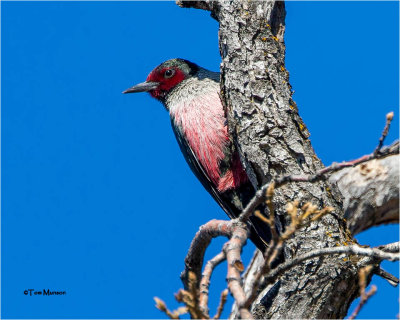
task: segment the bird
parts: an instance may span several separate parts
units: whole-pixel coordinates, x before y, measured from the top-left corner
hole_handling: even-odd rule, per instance
[[[144,82],[135,85],[124,91],[124,94],[130,93],[147,92],[154,98],[161,102],[169,113],[173,131],[181,151],[192,171],[204,187],[231,219],[237,218],[252,198],[256,191],[246,173],[228,130],[227,119],[220,96],[220,74],[201,67],[194,63],[184,59],[176,58],[165,61],[152,70]],[[264,252],[272,235],[265,223],[255,216],[251,216],[249,221],[250,239],[260,251]]]

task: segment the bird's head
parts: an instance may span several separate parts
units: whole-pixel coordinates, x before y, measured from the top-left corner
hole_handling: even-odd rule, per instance
[[[200,68],[195,64],[189,61],[182,59],[172,59],[164,62],[154,69],[148,76],[145,82],[137,84],[122,93],[149,92],[151,96],[163,102],[168,94],[172,90],[180,83],[185,80],[196,75]]]

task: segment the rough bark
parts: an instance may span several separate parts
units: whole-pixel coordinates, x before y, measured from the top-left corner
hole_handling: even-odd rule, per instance
[[[229,128],[251,181],[257,187],[284,175],[304,175],[311,174],[322,168],[322,164],[315,154],[308,137],[308,132],[298,113],[289,82],[289,74],[285,68],[285,47],[283,39],[285,27],[285,13],[284,2],[274,1],[179,1],[180,6],[210,10],[220,24],[219,35],[220,51],[222,59],[221,68],[221,96],[226,108]],[[343,318],[346,314],[349,306],[358,293],[358,272],[362,265],[359,258],[345,259],[340,255],[332,255],[307,261],[288,271],[273,285],[264,289],[253,307],[253,314],[257,318]],[[274,198],[276,213],[284,225],[286,222],[285,209],[288,202],[297,199],[304,203],[309,201],[321,207],[332,206],[335,210],[310,226],[297,232],[285,245],[284,254],[286,260],[305,253],[312,249],[330,247],[354,243],[344,219],[345,213],[340,194],[335,185],[325,181],[311,183],[291,183],[277,190]],[[262,258],[256,256],[245,276],[246,282]],[[344,186],[345,180],[338,178]]]
[[[337,184],[343,196],[343,204],[348,227],[354,235],[373,226],[390,223],[399,223],[399,156],[395,155],[381,159],[371,161],[357,167],[342,170],[332,175],[329,180],[333,183]]]

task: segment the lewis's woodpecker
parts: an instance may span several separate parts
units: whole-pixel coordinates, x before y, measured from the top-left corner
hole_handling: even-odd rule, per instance
[[[182,59],[171,59],[159,65],[148,76],[145,82],[135,85],[122,93],[147,92],[162,103],[169,112],[173,130],[181,150],[191,169],[204,187],[214,198],[230,218],[236,218],[254,195],[255,191],[244,170],[227,129],[227,121],[220,97],[219,73],[207,70],[189,61]],[[266,225],[253,215],[250,222],[250,238],[260,250],[264,251],[267,243],[270,239],[270,233]]]

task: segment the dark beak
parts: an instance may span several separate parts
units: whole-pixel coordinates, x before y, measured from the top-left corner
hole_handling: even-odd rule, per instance
[[[144,83],[140,83],[122,92],[122,93],[126,94],[127,93],[146,92],[156,89],[159,85],[159,83],[157,82],[142,82]]]

